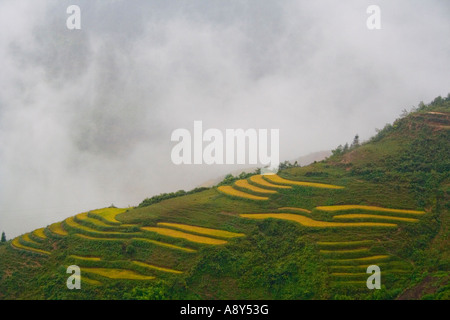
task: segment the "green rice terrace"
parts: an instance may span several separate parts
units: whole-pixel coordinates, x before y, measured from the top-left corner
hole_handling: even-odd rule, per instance
[[[228,177],[217,186],[149,198],[134,208],[103,208],[77,214],[64,220],[22,235],[0,246],[0,299],[449,299],[449,228],[450,157],[450,96],[419,107],[378,132],[370,141],[337,148],[328,159],[305,167],[287,166],[276,175],[242,174],[238,177]],[[378,265],[381,270],[381,290],[369,290],[366,285],[368,265]],[[81,268],[81,290],[68,290],[66,268],[74,264]]]

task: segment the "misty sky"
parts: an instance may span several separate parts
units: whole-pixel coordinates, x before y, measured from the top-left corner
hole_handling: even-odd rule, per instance
[[[152,1],[0,0],[0,228],[10,238],[86,210],[109,206],[112,202],[117,206],[136,205],[146,197],[160,193],[192,188],[207,180],[235,170],[237,166],[173,165],[169,156],[174,143],[170,141],[171,132],[179,127],[192,130],[194,120],[202,120],[204,128],[257,128],[280,128],[280,159],[285,160],[321,150],[329,150],[352,140],[357,132],[364,141],[398,116],[402,110],[450,93],[450,1],[427,0],[367,1],[214,0]],[[71,3],[81,7],[81,30],[68,30],[66,9]],[[366,9],[372,3],[381,7],[381,30],[368,30]]]

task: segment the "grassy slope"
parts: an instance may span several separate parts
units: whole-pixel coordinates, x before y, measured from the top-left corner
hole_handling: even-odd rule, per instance
[[[47,299],[133,298],[168,299],[186,298],[227,299],[263,298],[288,299],[358,298],[362,299],[393,298],[448,298],[449,255],[448,251],[449,161],[449,131],[445,126],[449,125],[442,117],[428,112],[450,112],[450,101],[440,101],[400,120],[381,132],[369,142],[344,154],[333,156],[327,160],[307,167],[287,169],[279,174],[287,179],[341,185],[346,189],[320,189],[298,186],[287,189],[279,189],[265,201],[254,201],[231,197],[212,189],[166,200],[147,207],[130,209],[115,218],[123,225],[112,224],[108,231],[99,228],[99,234],[89,231],[97,224],[77,220],[78,225],[63,223],[69,235],[64,237],[53,234],[46,229],[47,239],[32,238],[39,244],[20,241],[25,245],[52,252],[48,257],[13,248],[10,244],[0,245],[0,299],[30,298]],[[279,207],[301,207],[312,212],[293,212],[316,220],[333,221],[334,214],[313,209],[320,205],[359,204],[405,209],[423,209],[428,213],[418,217],[419,223],[398,222],[398,228],[308,228],[296,223],[277,219],[255,220],[240,218],[239,213],[276,213]],[[227,245],[207,245],[140,230],[144,226],[156,226],[158,222],[180,223],[240,233],[244,233],[245,237],[226,239]],[[87,268],[125,269],[156,278],[148,281],[110,279],[95,274],[82,275],[93,281],[82,283],[82,290],[69,291],[66,287],[66,267],[72,264]],[[370,291],[365,287],[365,264],[379,264],[382,270],[382,290]],[[191,249],[196,252],[183,251],[172,247],[156,245],[155,240],[178,247]],[[368,256],[378,257],[372,262],[357,260]],[[164,269],[181,270],[183,274],[164,272]],[[342,242],[337,248],[322,242]],[[100,261],[93,259],[79,259],[73,257],[101,257]],[[84,234],[97,240],[78,237],[76,233]],[[95,214],[87,215],[93,219],[102,219]],[[158,268],[146,268],[144,264],[150,264]],[[361,245],[350,241],[364,241]]]

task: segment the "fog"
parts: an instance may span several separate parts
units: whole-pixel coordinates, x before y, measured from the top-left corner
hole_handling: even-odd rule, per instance
[[[250,128],[280,129],[280,157],[282,161],[351,142],[357,132],[364,141],[406,109],[450,92],[450,36],[450,3],[446,1],[401,0],[395,1],[289,1],[220,1],[216,0],[162,1],[122,1],[0,0],[0,233],[3,229],[9,238],[87,210],[113,205],[123,207],[136,205],[145,198],[159,193],[193,188],[208,180],[239,168],[232,165],[173,165],[169,154],[175,143],[170,141],[171,132],[178,128],[193,129],[194,120],[201,120],[205,129]],[[66,27],[67,7],[73,3],[81,7],[81,30],[70,30]],[[381,30],[368,30],[366,9],[371,3],[381,7]]]

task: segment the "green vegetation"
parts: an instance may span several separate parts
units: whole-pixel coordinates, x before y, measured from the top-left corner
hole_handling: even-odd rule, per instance
[[[158,203],[164,200],[170,199],[187,195],[200,192],[205,190],[208,188],[200,187],[187,192],[183,190],[180,190],[176,192],[168,193],[164,193],[154,196],[153,197],[144,199],[139,205],[138,207],[143,207],[150,206],[150,205]]]
[[[371,140],[362,143],[357,136],[351,145],[345,145],[326,160],[304,167],[284,163],[276,178],[244,173],[236,177],[229,175],[217,187],[175,192],[145,199],[138,207],[123,209],[113,207],[89,211],[26,234],[0,245],[0,299],[346,299],[450,299],[449,277],[450,255],[448,247],[450,192],[450,97],[437,99],[428,105],[423,104],[378,132]],[[67,290],[65,285],[67,277],[66,267],[75,263],[81,267],[83,290]],[[382,289],[371,291],[366,288],[367,266],[377,264],[382,271]],[[264,190],[271,190],[262,201],[256,200]]]

